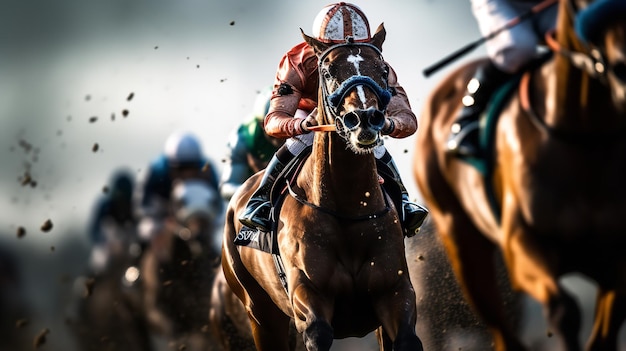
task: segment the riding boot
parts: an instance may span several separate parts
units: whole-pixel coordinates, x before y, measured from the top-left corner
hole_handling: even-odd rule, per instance
[[[479,116],[483,112],[495,90],[511,76],[511,74],[501,71],[490,61],[486,64],[478,67],[473,78],[468,82],[466,93],[462,99],[463,107],[460,113],[456,118],[451,128],[451,132],[448,138],[446,145],[448,152],[458,156],[471,157],[480,157],[479,138]]]
[[[400,189],[402,196],[402,216],[401,221],[406,236],[411,237],[417,234],[428,214],[428,210],[425,208],[415,203],[410,201],[408,193],[403,183],[398,170],[390,154],[387,151],[384,156],[380,160],[392,174],[394,180]]]
[[[239,221],[246,226],[268,232],[271,226],[271,213],[270,192],[278,175],[282,172],[284,168],[295,156],[291,154],[286,147],[282,147],[272,158],[267,165],[262,179],[257,189],[252,195],[248,202],[243,214],[239,217]]]

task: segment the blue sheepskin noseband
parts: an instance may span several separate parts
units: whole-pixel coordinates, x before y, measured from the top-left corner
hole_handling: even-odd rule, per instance
[[[366,76],[352,76],[343,82],[338,89],[327,97],[329,105],[336,110],[347,93],[353,88],[359,85],[365,85],[372,89],[377,96],[380,104],[381,104],[380,109],[384,111],[390,100],[392,95],[388,89],[384,89],[371,78]]]
[[[576,32],[579,38],[587,43],[591,43],[598,39],[604,29],[610,24],[620,20],[624,20],[626,16],[626,0],[598,0],[589,5],[576,16],[575,25]]]

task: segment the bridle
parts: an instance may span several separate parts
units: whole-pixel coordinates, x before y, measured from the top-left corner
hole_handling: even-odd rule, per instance
[[[347,127],[344,118],[348,115],[340,116],[339,105],[350,91],[357,86],[364,85],[371,89],[377,97],[379,104],[379,111],[384,114],[391,98],[392,94],[386,80],[384,89],[375,80],[368,76],[354,75],[343,81],[333,92],[329,92],[326,81],[332,79],[332,77],[326,77],[323,64],[328,55],[334,50],[345,47],[367,47],[372,49],[382,58],[382,52],[375,46],[368,43],[355,43],[348,41],[349,42],[334,45],[325,50],[319,57],[318,64],[319,81],[321,88],[324,110],[327,116],[332,116],[335,122],[334,124],[326,124],[309,127],[309,130],[317,132],[337,132],[342,138],[347,139],[347,134],[351,129]],[[304,205],[314,209],[331,215],[341,219],[353,221],[362,221],[375,219],[387,214],[391,209],[388,199],[384,196],[385,205],[383,209],[374,213],[367,214],[359,216],[348,216],[328,209],[310,202],[304,197],[295,192],[292,186],[291,182],[287,181],[287,186],[289,193],[295,200]]]
[[[340,115],[340,104],[348,93],[354,88],[358,86],[367,86],[376,96],[379,103],[379,111],[384,114],[392,96],[393,95],[385,79],[385,86],[381,87],[375,80],[370,77],[361,75],[354,75],[343,81],[338,88],[331,92],[329,91],[326,82],[333,78],[327,76],[326,71],[323,66],[326,59],[331,52],[340,48],[351,47],[367,47],[373,49],[382,59],[382,52],[375,46],[368,43],[356,43],[349,41],[345,43],[337,44],[332,46],[327,49],[319,56],[318,63],[318,71],[322,94],[321,98],[325,100],[323,105],[325,114],[332,117],[335,123],[310,127],[309,129],[313,131],[337,131],[344,139],[347,138],[347,132],[355,128],[352,123],[346,123],[345,118],[351,114]]]

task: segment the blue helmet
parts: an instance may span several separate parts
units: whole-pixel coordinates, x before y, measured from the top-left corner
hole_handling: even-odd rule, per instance
[[[134,174],[130,170],[126,169],[118,169],[112,176],[110,182],[110,191],[113,197],[119,198],[130,199],[132,195],[134,187]]]
[[[186,132],[181,133],[173,133],[166,141],[164,149],[164,154],[170,164],[175,165],[200,163],[203,159],[202,147],[199,141],[193,134]]]

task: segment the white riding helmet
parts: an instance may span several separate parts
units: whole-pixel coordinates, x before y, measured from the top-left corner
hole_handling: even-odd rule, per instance
[[[328,5],[321,10],[315,18],[313,23],[312,30],[313,35],[319,40],[326,43],[345,43],[347,38],[352,38],[354,42],[368,42],[371,38],[369,23],[367,18],[361,9],[355,5],[343,2]]]
[[[165,144],[164,153],[167,159],[174,164],[189,163],[200,162],[202,159],[202,149],[199,141],[195,136],[190,133],[183,132],[181,133],[175,133],[168,137]]]

